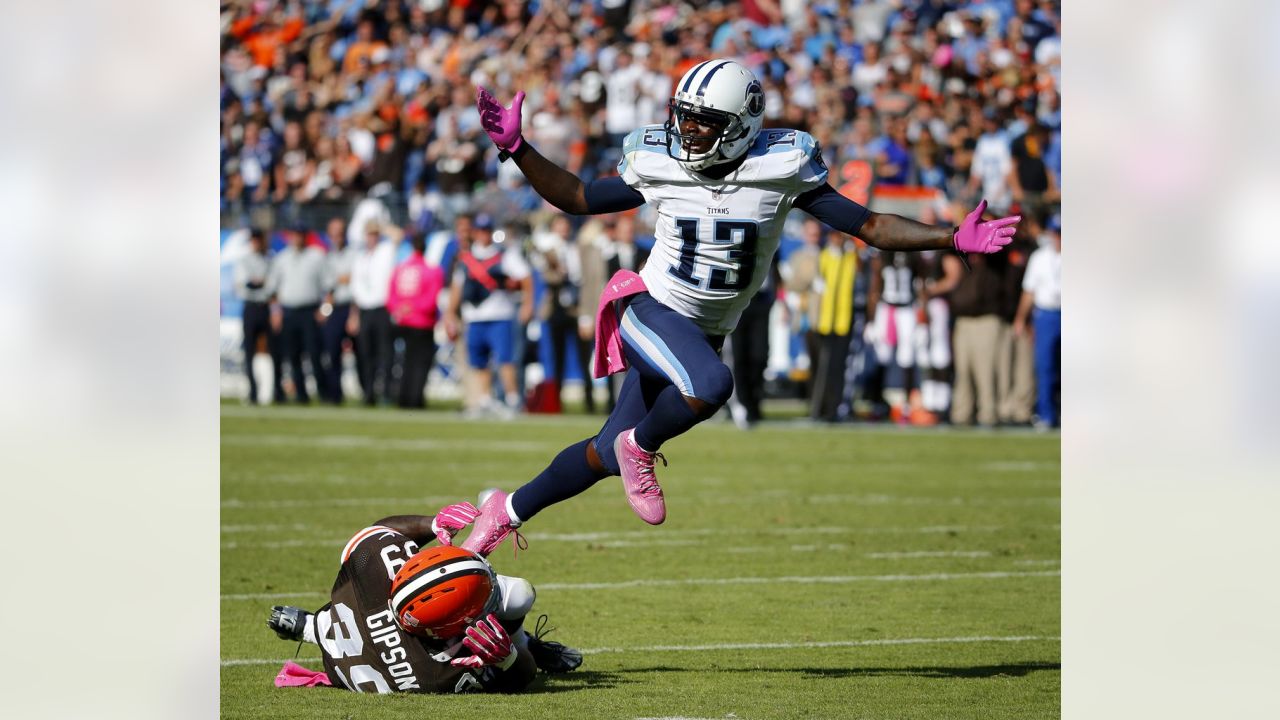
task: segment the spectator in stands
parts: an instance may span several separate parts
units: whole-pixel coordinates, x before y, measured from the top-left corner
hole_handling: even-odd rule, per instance
[[[351,286],[354,307],[350,317],[348,332],[357,336],[356,347],[359,355],[360,379],[365,405],[373,406],[381,399],[388,403],[392,402],[392,337],[389,313],[386,306],[391,276],[395,266],[396,242],[382,236],[382,226],[375,220],[365,224],[364,246],[353,259]]]
[[[451,285],[449,306],[445,320],[449,339],[459,338],[462,324],[466,324],[467,359],[475,381],[466,403],[466,411],[471,416],[493,415],[503,418],[513,417],[521,409],[517,385],[514,341],[517,327],[528,323],[533,313],[533,286],[529,267],[518,247],[494,242],[494,223],[490,216],[482,214],[475,218],[470,247],[459,252],[458,263]],[[504,399],[499,404],[493,401],[491,362],[497,364]]]
[[[645,69],[634,62],[632,55],[628,50],[623,50],[617,54],[614,68],[608,73],[606,81],[606,112],[605,127],[608,142],[611,147],[621,147],[624,137],[640,124],[637,117],[640,110],[638,104],[645,89],[646,73]]]
[[[251,204],[263,203],[269,199],[270,180],[274,160],[270,141],[261,132],[259,123],[250,120],[244,125],[243,140],[239,154],[238,168],[240,180]]]
[[[1035,124],[1030,127],[1026,133],[1014,140],[1011,146],[1011,156],[1013,163],[1008,179],[1013,200],[1021,205],[1022,215],[1036,218],[1045,216],[1049,208],[1059,200],[1055,176],[1048,170],[1044,157],[1048,141],[1048,131],[1043,125]]]
[[[992,212],[999,215],[1006,214],[1012,199],[1008,177],[1014,168],[1008,142],[1001,127],[997,112],[991,108],[984,113],[983,133],[978,139],[974,149],[970,174],[969,191],[972,193],[979,192],[988,202]]]
[[[1013,329],[1015,335],[1021,337],[1027,333],[1029,316],[1032,321],[1037,387],[1037,410],[1036,427],[1041,430],[1060,426],[1061,344],[1061,220],[1056,215],[1047,222],[1048,241],[1033,253],[1028,261],[1023,283],[1023,292]]]
[[[243,358],[244,368],[249,385],[248,404],[258,404],[259,392],[253,366],[253,361],[258,349],[260,339],[264,339],[272,363],[273,397],[274,402],[283,402],[285,398],[282,382],[278,338],[271,328],[269,303],[272,292],[268,281],[270,268],[265,233],[258,228],[250,231],[249,243],[250,251],[238,261],[233,272],[233,279],[236,296],[243,301]]]
[[[335,404],[341,404],[344,396],[342,382],[344,343],[348,341],[354,342],[354,338],[347,330],[352,300],[351,277],[357,250],[347,245],[345,220],[339,216],[328,220],[326,235],[330,250],[326,258],[326,265],[328,294],[325,300],[330,309],[322,327],[322,346],[325,365],[326,382],[330,390],[329,400]]]
[[[396,336],[404,342],[403,373],[400,382],[398,405],[402,408],[426,408],[424,390],[435,353],[434,330],[438,314],[437,302],[444,285],[444,275],[439,267],[430,265],[424,260],[425,236],[416,228],[409,233],[408,238],[412,250],[410,256],[396,267],[392,275],[388,292],[387,307]]]
[[[329,399],[328,385],[323,370],[318,324],[323,320],[318,311],[326,290],[325,254],[321,248],[307,245],[306,229],[298,224],[285,230],[287,247],[273,258],[268,284],[282,309],[281,328],[281,353],[290,364],[296,403],[307,404],[310,400],[303,363],[304,354],[309,361],[311,373],[322,399]]]

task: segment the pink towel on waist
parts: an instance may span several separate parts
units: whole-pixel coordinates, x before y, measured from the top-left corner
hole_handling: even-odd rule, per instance
[[[326,673],[313,671],[287,660],[274,680],[275,687],[311,687],[319,685],[326,686],[331,686],[332,684]]]
[[[648,290],[639,274],[626,270],[619,270],[607,283],[600,299],[597,312],[595,334],[596,344],[593,368],[593,378],[600,378],[624,370],[627,366],[620,329],[620,319],[617,315],[614,301]]]

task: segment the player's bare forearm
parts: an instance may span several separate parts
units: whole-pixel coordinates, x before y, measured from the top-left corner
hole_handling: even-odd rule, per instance
[[[551,162],[525,141],[521,145],[512,156],[519,168],[540,196],[559,209],[570,214],[581,215],[588,212],[584,183],[576,176]]]
[[[433,516],[419,515],[400,515],[390,516],[379,520],[373,524],[390,528],[405,535],[420,545],[436,539],[435,533],[431,527]]]
[[[953,245],[953,230],[929,225],[892,214],[872,213],[858,232],[858,236],[868,244],[881,250],[890,251],[919,251],[937,249],[951,249]]]

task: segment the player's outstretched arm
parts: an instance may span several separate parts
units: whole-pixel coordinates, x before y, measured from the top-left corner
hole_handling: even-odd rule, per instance
[[[960,252],[994,253],[999,251],[1012,240],[1020,216],[1012,216],[981,223],[981,218],[987,206],[985,199],[954,229],[939,228],[896,215],[871,212],[866,208],[845,198],[828,184],[798,196],[794,206],[804,210],[834,229],[859,237],[873,247],[888,251],[919,251],[935,249],[954,249]]]
[[[895,215],[872,213],[858,235],[869,244],[882,250],[899,251],[910,251],[932,249],[953,249],[960,253],[979,253],[987,254],[999,252],[1012,241],[1020,216],[1010,216],[983,222],[981,218],[987,207],[987,202],[983,199],[954,230],[934,227]]]
[[[605,178],[586,185],[575,175],[548,160],[533,148],[521,135],[521,108],[524,97],[523,91],[517,93],[510,108],[504,108],[485,88],[477,88],[477,106],[486,132],[499,150],[513,158],[533,188],[547,201],[564,212],[576,215],[609,213],[630,209],[643,204],[643,197],[617,178]]]

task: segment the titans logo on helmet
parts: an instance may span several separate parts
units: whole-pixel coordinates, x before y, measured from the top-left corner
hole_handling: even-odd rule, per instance
[[[747,109],[748,113],[752,116],[758,116],[764,111],[765,103],[765,98],[760,84],[757,80],[752,80],[746,89]]]

